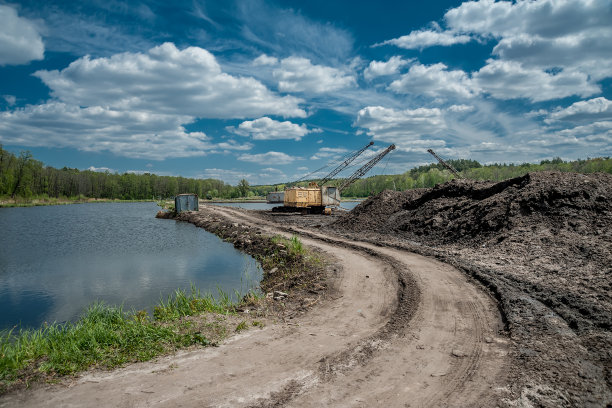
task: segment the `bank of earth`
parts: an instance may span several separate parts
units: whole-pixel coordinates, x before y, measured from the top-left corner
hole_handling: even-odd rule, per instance
[[[610,383],[610,322],[612,314],[610,295],[612,176],[599,174],[539,173],[501,182],[452,181],[431,189],[398,192],[386,191],[362,203],[350,213],[328,216],[282,214],[204,205],[199,212],[183,213],[178,219],[209,229],[253,254],[262,236],[299,236],[301,242],[331,262],[304,279],[285,286],[285,276],[266,288],[276,324],[242,332],[215,348],[185,351],[153,362],[136,364],[111,372],[90,372],[68,384],[42,387],[31,392],[12,394],[0,400],[0,405],[47,406],[65,405],[142,406],[395,406],[605,407],[612,402]],[[271,262],[266,268],[266,276],[277,274]]]

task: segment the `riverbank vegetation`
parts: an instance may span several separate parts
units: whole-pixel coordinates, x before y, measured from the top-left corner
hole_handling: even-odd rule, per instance
[[[253,233],[249,238],[250,246],[245,250],[259,260],[265,272],[259,289],[250,289],[245,293],[236,292],[233,296],[220,290],[217,295],[203,294],[193,285],[189,292],[179,289],[160,301],[151,314],[146,311],[125,311],[121,308],[98,303],[91,305],[76,322],[46,324],[38,329],[23,329],[0,332],[0,395],[10,390],[40,381],[52,382],[91,368],[111,369],[128,363],[144,361],[188,347],[214,346],[233,333],[240,332],[254,327],[263,328],[266,317],[278,315],[278,311],[291,310],[290,301],[300,305],[300,296],[293,290],[322,290],[322,285],[312,286],[322,278],[323,261],[319,255],[306,248],[296,235],[289,239],[278,236],[267,236]],[[218,233],[221,237],[240,245],[244,244],[241,237],[223,228],[228,234]],[[278,288],[286,291],[280,301],[272,296]]]
[[[100,172],[70,168],[57,169],[43,164],[26,151],[16,155],[4,149],[0,146],[0,206],[16,206],[62,204],[92,200],[151,200],[171,197],[183,193],[195,193],[202,199],[264,198],[268,192],[277,190],[282,191],[288,184],[264,185],[251,185],[244,178],[235,187],[215,179],[198,179],[147,174]],[[590,173],[603,172],[612,173],[612,159],[604,158],[570,161],[555,158],[538,163],[482,165],[475,160],[448,160],[464,177],[481,180],[486,179],[498,181],[523,175],[529,172],[549,170]],[[397,190],[432,187],[453,178],[452,174],[438,163],[413,168],[399,175],[379,175],[358,180],[343,192],[344,197],[363,198],[386,189]],[[343,179],[333,180],[328,184],[339,184]],[[306,186],[313,179],[298,183]]]
[[[217,297],[207,294],[203,295],[193,286],[190,292],[178,290],[156,306],[152,317],[145,310],[125,312],[122,308],[97,303],[90,306],[77,322],[55,323],[40,328],[6,332],[0,335],[0,394],[18,385],[25,385],[38,380],[49,381],[93,367],[112,368],[131,362],[146,361],[163,354],[194,345],[204,346],[215,345],[229,334],[237,318],[236,309],[244,302],[258,297],[253,291],[237,300],[220,290]],[[205,318],[193,319],[188,317],[205,315]]]

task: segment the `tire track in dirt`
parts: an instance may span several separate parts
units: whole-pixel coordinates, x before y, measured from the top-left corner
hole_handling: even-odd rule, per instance
[[[115,407],[152,406],[246,406],[272,399],[281,403],[295,393],[319,381],[320,360],[355,347],[361,339],[371,336],[386,324],[396,300],[397,287],[388,278],[388,266],[381,260],[347,249],[320,242],[315,245],[339,259],[339,275],[333,278],[340,297],[332,301],[326,301],[295,322],[268,326],[262,330],[254,329],[234,337],[220,347],[181,353],[153,362],[132,365],[112,372],[91,372],[65,386],[50,386],[6,396],[0,402],[0,406],[111,406]],[[343,271],[367,270],[370,277],[351,275]],[[316,243],[305,240],[308,245]]]
[[[400,325],[396,325],[390,337],[379,334],[372,337],[381,340],[372,351],[367,361],[362,361],[360,367],[342,373],[342,378],[325,378],[323,383],[294,398],[290,405],[297,406],[325,404],[368,406],[376,405],[401,406],[408,402],[412,406],[491,406],[502,396],[499,388],[491,389],[503,382],[503,370],[507,352],[506,339],[501,335],[503,323],[495,302],[481,287],[471,282],[460,272],[451,266],[400,250],[356,242],[348,243],[344,238],[332,238],[328,235],[290,226],[286,231],[376,254],[393,265],[400,281],[408,281],[420,287],[421,302],[415,314],[413,309]],[[226,210],[245,222],[256,222],[257,218],[242,211]],[[392,318],[402,321],[402,299],[400,294],[396,311]],[[421,366],[418,370],[404,370],[411,362],[421,359]],[[406,387],[405,383],[412,381],[420,385],[416,387]],[[453,318],[452,334],[447,326]],[[428,348],[430,353],[420,353]],[[418,354],[427,354],[424,359]]]
[[[182,352],[154,362],[133,365],[108,373],[88,373],[68,386],[53,386],[9,396],[0,402],[0,406],[116,406],[120,407],[159,406],[469,406],[490,406],[499,396],[490,388],[500,384],[505,357],[505,342],[495,331],[502,325],[494,301],[457,270],[447,265],[400,250],[355,242],[319,233],[276,225],[240,210],[206,206],[203,210],[227,217],[236,222],[254,225],[268,233],[299,234],[304,244],[315,246],[334,255],[341,265],[339,276],[333,278],[341,297],[320,303],[294,323],[274,325],[235,336],[219,348]],[[483,344],[483,333],[489,334],[494,340]],[[419,304],[410,294],[418,293],[420,288]]]

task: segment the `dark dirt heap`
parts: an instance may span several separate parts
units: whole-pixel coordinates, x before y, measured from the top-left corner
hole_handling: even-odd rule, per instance
[[[612,399],[612,244],[612,175],[540,172],[496,183],[465,180],[455,180],[432,188],[400,192],[386,191],[367,200],[332,225],[339,232],[362,239],[365,232],[371,237],[374,232],[382,238],[443,259],[458,266],[489,287],[499,300],[511,334],[517,345],[516,354],[522,368],[515,373],[517,379],[514,391],[516,404],[530,403],[536,406],[606,406]]]
[[[493,238],[500,241],[523,229],[545,228],[555,231],[569,231],[584,235],[603,235],[606,231],[606,218],[609,222],[611,214],[610,200],[612,196],[611,183],[612,175],[599,173],[587,175],[572,173],[543,172],[530,174],[498,183],[466,180],[456,180],[428,189],[409,190],[404,192],[385,191],[367,200],[352,211],[350,215],[339,220],[336,225],[345,229],[357,232],[361,230],[375,230],[379,232],[400,231],[419,239],[434,244],[447,244],[451,243],[474,244],[481,243]]]

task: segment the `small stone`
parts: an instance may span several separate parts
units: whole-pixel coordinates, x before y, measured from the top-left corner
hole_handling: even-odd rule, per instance
[[[288,294],[284,292],[278,291],[274,291],[274,295],[273,296],[274,300],[280,300],[284,299],[288,297]]]
[[[456,357],[461,358],[466,356],[466,355],[463,351],[459,350],[453,350],[451,354]]]
[[[489,343],[493,343],[493,338],[488,336],[484,339],[485,342],[491,344]]]
[[[269,274],[273,274],[277,272],[278,271],[278,267],[276,267],[272,268],[269,272]]]

